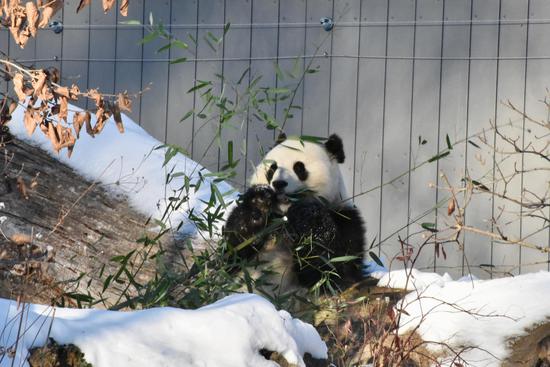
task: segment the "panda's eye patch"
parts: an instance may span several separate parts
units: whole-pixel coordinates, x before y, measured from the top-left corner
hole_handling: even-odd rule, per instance
[[[303,181],[307,180],[308,176],[308,173],[303,162],[299,161],[295,163],[294,164],[293,169],[297,176],[301,181]]]
[[[273,163],[269,168],[266,173],[266,178],[268,182],[269,183],[270,183],[278,167],[276,163]]]

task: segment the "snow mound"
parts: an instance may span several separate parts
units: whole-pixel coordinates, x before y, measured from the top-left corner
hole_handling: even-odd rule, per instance
[[[277,311],[274,306],[262,297],[251,294],[240,294],[227,297],[215,303],[196,310],[182,310],[169,307],[130,312],[107,311],[103,310],[55,308],[38,305],[19,306],[13,301],[0,299],[0,319],[5,322],[0,338],[0,345],[7,350],[16,345],[18,330],[21,330],[14,360],[5,356],[0,359],[0,367],[17,366],[27,366],[28,349],[46,344],[48,335],[60,344],[74,344],[82,350],[86,360],[95,367],[124,366],[142,367],[159,366],[273,367],[277,365],[261,356],[258,350],[265,349],[280,353],[290,363],[304,367],[303,354],[307,352],[316,358],[327,358],[327,347],[313,326],[293,318],[285,311]]]
[[[423,289],[430,285],[435,284],[442,286],[448,281],[453,280],[447,272],[442,276],[436,273],[429,273],[421,272],[415,269],[402,269],[389,272],[375,272],[371,274],[371,276],[379,279],[378,286],[385,287],[410,290]]]
[[[23,123],[25,108],[20,105],[12,115],[12,120],[9,125],[10,132],[19,139],[41,148],[91,181],[97,181],[117,193],[123,193],[127,195],[132,206],[144,215],[160,219],[169,203],[168,198],[184,185],[184,176],[175,177],[170,183],[166,184],[166,174],[180,172],[189,177],[192,183],[197,182],[200,172],[203,176],[209,173],[205,168],[182,154],[177,153],[164,168],[166,148],[158,149],[163,143],[155,139],[126,115],[122,115],[125,132],[121,135],[111,117],[102,132],[94,138],[82,131],[73,151],[72,157],[68,159],[66,150],[56,153],[47,137],[37,129],[31,137],[27,134]],[[191,188],[188,202],[170,216],[171,227],[175,228],[183,222],[180,233],[195,233],[195,227],[186,217],[192,208],[194,214],[200,216],[205,209],[212,194],[210,178],[206,178],[204,182],[196,192]],[[231,186],[223,181],[216,183],[219,192],[228,194],[224,200],[229,203],[236,198]],[[76,106],[69,105],[68,121],[72,121],[74,112],[83,110]],[[92,114],[92,127],[98,119]]]
[[[440,276],[433,273],[423,273],[412,268],[412,273],[407,283],[405,270],[393,271],[384,275],[378,285],[402,288],[407,285],[407,289],[412,290],[397,306],[405,311],[401,315],[399,332],[404,333],[415,330],[427,343],[428,349],[436,353],[447,351],[442,344],[448,345],[456,353],[461,352],[460,356],[468,365],[477,367],[500,366],[501,361],[509,355],[506,342],[511,338],[525,335],[528,329],[550,321],[550,273],[546,272],[533,273],[512,277],[489,280],[478,280],[472,277],[464,277],[454,282],[448,275]],[[444,365],[452,365],[449,359],[442,361]]]

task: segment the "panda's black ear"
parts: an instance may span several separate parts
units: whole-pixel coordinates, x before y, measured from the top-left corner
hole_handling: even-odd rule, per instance
[[[343,163],[345,160],[345,156],[344,152],[342,139],[336,134],[332,134],[324,144],[326,149],[331,156],[339,163]]]
[[[275,142],[275,146],[285,141],[287,138],[286,134],[283,132],[281,132],[278,136]]]

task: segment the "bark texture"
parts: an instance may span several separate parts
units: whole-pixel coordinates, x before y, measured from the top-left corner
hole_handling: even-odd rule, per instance
[[[66,166],[39,149],[4,134],[1,148],[0,217],[0,297],[16,297],[20,291],[37,293],[33,300],[47,302],[52,298],[58,297],[69,287],[74,287],[73,291],[83,293],[89,291],[93,294],[102,289],[102,278],[117,267],[110,259],[114,256],[124,254],[142,245],[135,242],[147,232],[146,223],[147,219],[131,208],[123,195],[116,196],[107,192],[98,185],[83,178]],[[155,265],[148,263],[140,273],[141,281],[151,275]],[[116,284],[112,291],[107,291],[106,298],[116,297]],[[85,274],[79,282],[68,282],[81,276]],[[100,277],[101,268],[104,274]],[[47,286],[48,292],[43,291]]]

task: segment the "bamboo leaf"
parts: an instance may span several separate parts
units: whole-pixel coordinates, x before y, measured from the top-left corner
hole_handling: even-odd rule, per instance
[[[453,149],[448,133],[446,136],[446,143],[449,150],[452,150]]]
[[[333,263],[348,262],[359,258],[356,256],[339,256],[341,257],[337,257],[330,259],[330,262]]]
[[[378,265],[382,267],[384,267],[384,265],[382,261],[380,259],[373,251],[369,251],[369,255],[376,263]]]
[[[421,227],[426,230],[427,230],[433,233],[438,232],[437,228],[435,223],[423,222],[425,223],[421,223]]]
[[[430,163],[436,161],[449,155],[451,153],[448,151],[441,153],[435,156],[434,156],[427,161]]]

